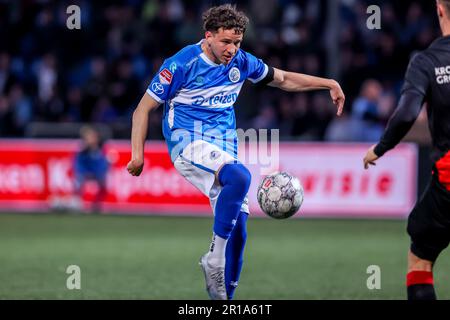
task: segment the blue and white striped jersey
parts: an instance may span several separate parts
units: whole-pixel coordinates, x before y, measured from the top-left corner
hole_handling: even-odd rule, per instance
[[[159,71],[152,80],[146,92],[157,101],[164,104],[163,123],[163,133],[173,162],[183,148],[191,142],[199,139],[211,142],[237,158],[237,140],[235,114],[233,106],[246,79],[256,84],[268,74],[268,67],[263,61],[240,49],[228,65],[217,64],[210,60],[201,50],[201,41],[196,44],[187,46],[171,57],[165,60]]]

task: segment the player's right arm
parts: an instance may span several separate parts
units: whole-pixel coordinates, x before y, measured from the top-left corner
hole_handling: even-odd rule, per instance
[[[144,146],[148,129],[148,117],[150,112],[158,107],[160,103],[158,102],[147,93],[145,93],[139,103],[137,107],[133,113],[132,120],[131,142],[132,148],[132,156],[127,166],[127,169],[130,174],[134,176],[139,176],[143,169],[144,163]]]
[[[133,114],[132,121],[131,144],[132,144],[132,157],[127,166],[128,172],[134,176],[139,176],[143,170],[144,164],[144,148],[148,127],[148,119],[149,113],[167,100],[170,100],[176,94],[184,80],[184,74],[182,66],[174,59],[167,59],[160,68],[158,73],[154,76],[141,100],[138,105]]]

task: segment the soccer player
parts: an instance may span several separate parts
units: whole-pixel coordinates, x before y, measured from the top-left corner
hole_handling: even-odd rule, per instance
[[[406,280],[408,300],[429,299],[436,299],[432,272],[433,266],[440,252],[447,247],[450,241],[450,68],[450,0],[437,0],[437,13],[443,36],[437,39],[424,51],[413,56],[406,71],[405,81],[397,108],[389,121],[386,129],[378,144],[371,147],[368,151],[363,161],[366,169],[389,150],[395,147],[409,130],[418,116],[422,106],[426,101],[429,126],[432,138],[433,149],[431,156],[433,163],[433,168],[430,182],[423,194],[416,204],[408,218],[407,231],[411,239],[410,249],[408,255],[408,271]]]
[[[245,80],[262,85],[268,85],[288,91],[304,91],[322,89],[329,90],[333,102],[337,107],[337,114],[341,115],[345,97],[338,83],[333,80],[285,71],[271,67],[240,48],[249,19],[233,6],[227,4],[211,8],[203,14],[203,25],[206,37],[196,44],[187,46],[165,61],[151,82],[133,114],[132,134],[131,138],[132,158],[126,167],[131,175],[138,176],[144,168],[144,145],[148,124],[148,113],[164,103],[163,132],[172,161],[177,171],[209,198],[214,215],[213,235],[209,251],[199,260],[205,276],[207,291],[211,299],[223,300],[232,299],[242,268],[244,247],[246,240],[246,222],[249,213],[247,195],[251,180],[250,171],[237,160],[237,138],[233,105]]]

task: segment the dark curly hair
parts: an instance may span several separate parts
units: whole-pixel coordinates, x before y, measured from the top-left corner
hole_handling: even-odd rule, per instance
[[[217,32],[220,27],[226,30],[234,29],[236,33],[240,34],[245,32],[248,25],[249,21],[248,17],[241,11],[237,11],[236,7],[230,4],[225,4],[219,6],[213,7],[204,12],[202,16],[203,22],[203,29],[206,31]]]

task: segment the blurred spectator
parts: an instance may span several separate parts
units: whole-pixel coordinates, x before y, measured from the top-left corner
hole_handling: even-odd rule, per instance
[[[83,126],[80,131],[82,142],[81,150],[76,154],[74,166],[75,186],[75,194],[78,199],[78,207],[81,208],[81,201],[83,194],[83,188],[87,180],[91,180],[95,181],[97,185],[97,191],[91,210],[96,213],[101,211],[101,203],[106,193],[106,177],[109,167],[109,163],[103,150],[103,142],[98,131],[90,126]]]
[[[133,73],[132,65],[130,60],[126,58],[122,58],[118,63],[112,80],[109,86],[109,93],[113,104],[117,109],[120,116],[128,116],[131,111],[136,105],[142,94],[138,79]]]
[[[382,93],[382,89],[381,85],[378,81],[371,79],[365,81],[362,85],[360,96],[354,101],[352,108],[352,119],[354,120],[353,125],[358,127],[355,132],[354,140],[363,141],[378,141],[384,129],[383,120],[379,105]]]
[[[13,115],[13,128],[15,135],[23,136],[28,123],[32,120],[33,112],[33,107],[31,102],[29,98],[25,94],[21,85],[19,84],[14,84],[11,89],[9,97],[10,99],[10,105]]]
[[[46,54],[43,58],[38,68],[37,74],[38,82],[38,97],[43,104],[47,103],[54,97],[56,85],[58,80],[58,76],[56,68],[56,60],[53,54]]]
[[[94,57],[90,62],[90,77],[87,81],[84,87],[84,98],[83,103],[80,107],[80,116],[82,121],[86,122],[91,120],[91,116],[95,109],[95,105],[97,104],[97,100],[102,96],[107,94],[108,79],[107,76],[107,64],[105,59],[101,57]]]
[[[80,88],[78,87],[70,87],[67,94],[66,100],[65,102],[67,106],[67,110],[66,121],[75,122],[80,122],[82,119],[81,115],[82,109],[82,102],[83,94]]]

